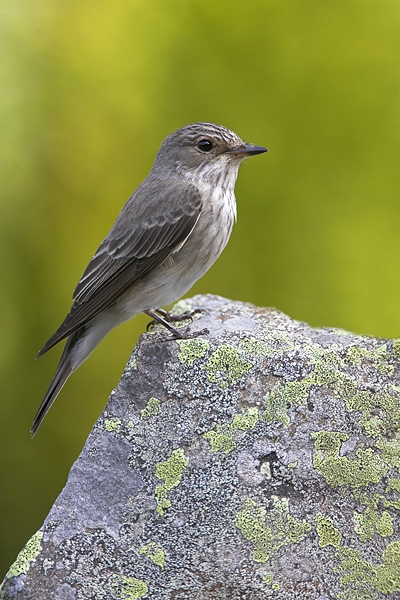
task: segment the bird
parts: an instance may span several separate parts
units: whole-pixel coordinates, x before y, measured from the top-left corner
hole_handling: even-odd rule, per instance
[[[170,324],[173,318],[163,307],[181,298],[218,258],[228,241],[237,215],[234,189],[240,164],[247,157],[267,152],[267,148],[246,143],[234,132],[220,125],[206,122],[198,122],[183,127],[172,133],[162,142],[149,174],[124,205],[112,228],[95,253],[74,290],[72,307],[62,323],[38,353],[37,359],[62,340],[67,338],[56,372],[33,421],[30,433],[33,437],[68,378],[87,358],[104,337],[115,327],[142,312],[164,325],[176,338],[185,336]]]

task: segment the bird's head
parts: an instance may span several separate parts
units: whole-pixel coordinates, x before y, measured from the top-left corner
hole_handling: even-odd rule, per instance
[[[222,176],[232,174],[236,177],[239,166],[242,160],[250,156],[266,152],[266,148],[245,143],[242,139],[232,131],[220,125],[210,123],[198,122],[181,128],[167,137],[160,147],[152,169],[160,174],[170,175],[174,174],[183,175],[189,179],[204,178],[214,181]]]

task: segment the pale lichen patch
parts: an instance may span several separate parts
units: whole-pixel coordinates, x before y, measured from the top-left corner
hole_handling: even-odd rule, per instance
[[[164,481],[164,483],[156,486],[155,491],[155,495],[157,502],[157,512],[161,515],[163,515],[166,509],[170,508],[171,502],[168,497],[168,492],[179,484],[184,470],[190,462],[181,448],[173,451],[169,459],[163,462],[156,464],[155,474],[157,478]]]
[[[213,353],[207,362],[202,368],[207,371],[209,381],[213,383],[219,383],[221,386],[226,388],[229,384],[235,384],[252,366],[251,362],[239,356],[238,350],[232,346],[225,344],[223,344]]]
[[[361,498],[361,503],[366,507],[363,513],[354,512],[354,516],[355,530],[362,542],[372,539],[375,533],[379,534],[382,537],[387,537],[393,535],[393,519],[387,510],[379,514],[378,509],[378,504],[382,497],[380,494],[374,494],[372,498],[370,498],[364,493]]]
[[[111,584],[109,585],[109,589],[113,597],[117,600],[136,600],[147,594],[148,588],[146,582],[132,577],[128,577],[124,575],[114,574],[112,577]]]
[[[180,346],[180,352],[177,357],[182,364],[186,364],[191,367],[194,364],[195,360],[202,358],[210,348],[209,342],[201,338],[194,339],[179,339],[175,341]]]
[[[152,561],[156,565],[163,569],[165,565],[165,554],[163,548],[156,542],[150,542],[147,544],[143,545],[140,549],[139,553],[144,555]]]
[[[120,432],[121,424],[121,420],[117,418],[114,418],[110,419],[106,419],[104,423],[106,431],[111,432],[119,433]]]
[[[318,543],[320,547],[324,547],[330,545],[336,548],[340,546],[342,536],[340,532],[334,525],[332,519],[326,516],[319,512],[316,516],[316,526],[318,537]]]
[[[154,397],[151,397],[148,401],[144,409],[140,410],[142,419],[143,418],[147,418],[152,416],[156,416],[159,412],[160,402],[161,401]]]
[[[273,506],[267,514],[266,507],[257,505],[255,501],[250,498],[246,498],[244,509],[237,514],[236,523],[237,528],[241,531],[242,535],[253,544],[253,560],[256,562],[265,562],[283,546],[287,546],[301,541],[311,529],[310,524],[305,521],[297,521],[289,512],[289,504],[286,498],[279,498],[276,496],[272,496],[272,500]]]
[[[392,348],[393,354],[399,361],[400,359],[400,338],[397,338],[392,340]]]
[[[384,551],[382,557],[382,563],[377,566],[361,558],[358,550],[342,546],[337,551],[335,555],[339,560],[340,584],[343,589],[338,595],[339,600],[353,600],[356,598],[367,600],[375,600],[379,593],[386,594],[390,594],[396,591],[400,591],[400,541],[389,543]]]
[[[259,420],[258,409],[254,407],[250,407],[247,411],[235,415],[232,423],[217,424],[216,429],[205,433],[203,437],[210,440],[211,448],[213,452],[221,451],[225,453],[229,453],[236,448],[236,444],[233,438],[236,431],[240,430],[244,431],[253,429]]]
[[[391,448],[389,443],[383,446],[381,454],[370,448],[364,449],[359,448],[356,452],[357,458],[353,460],[340,456],[340,448],[342,441],[346,441],[349,437],[346,433],[340,432],[321,431],[313,433],[311,437],[315,440],[315,450],[313,461],[314,468],[323,476],[329,486],[336,487],[347,485],[356,489],[373,483],[377,483],[397,464],[396,447]]]
[[[35,561],[42,548],[41,541],[43,537],[43,532],[39,530],[31,537],[18,555],[16,559],[9,569],[5,577],[7,579],[13,577],[17,577],[18,575],[27,573],[31,565],[31,563]]]

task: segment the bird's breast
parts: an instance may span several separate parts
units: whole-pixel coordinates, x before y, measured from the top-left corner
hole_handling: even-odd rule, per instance
[[[203,197],[203,204],[201,213],[191,233],[182,245],[173,253],[154,271],[150,273],[143,279],[138,281],[125,295],[119,305],[119,309],[125,318],[129,318],[134,314],[146,309],[158,307],[173,303],[187,293],[192,286],[212,265],[217,259],[228,242],[232,227],[236,217],[236,202],[233,189],[228,189],[221,186],[201,190]]]
[[[204,186],[201,190],[203,201],[203,207],[198,220],[193,230],[178,252],[173,255],[173,260],[181,264],[184,270],[195,281],[203,275],[211,266],[219,256],[229,240],[233,225],[236,219],[236,202],[233,188],[222,186]]]

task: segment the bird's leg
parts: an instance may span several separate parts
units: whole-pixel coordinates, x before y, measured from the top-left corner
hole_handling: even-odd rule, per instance
[[[162,316],[165,320],[175,322],[184,321],[182,320],[190,319],[193,323],[194,315],[202,312],[202,309],[196,309],[192,311],[188,311],[183,313],[179,315],[175,315],[161,308],[157,308],[159,309],[155,309],[155,312]]]
[[[148,310],[142,311],[149,316],[155,321],[161,324],[165,327],[172,333],[175,338],[179,339],[183,337],[184,337],[181,332],[180,332],[169,323],[168,322],[162,315],[158,314],[159,310],[158,309],[154,311],[152,310]],[[147,329],[151,324],[150,322],[147,327]]]
[[[171,332],[175,339],[190,339],[194,337],[198,337],[200,335],[204,335],[209,334],[209,330],[205,329],[195,332],[191,334],[185,333],[186,329],[184,327],[182,332],[174,328],[164,317],[157,313],[161,312],[158,308],[155,310],[148,310],[142,311],[149,316],[154,320],[147,325],[147,331],[151,324],[155,321],[161,324],[167,328]],[[166,313],[167,315],[170,313]],[[162,311],[163,312],[167,311]]]

